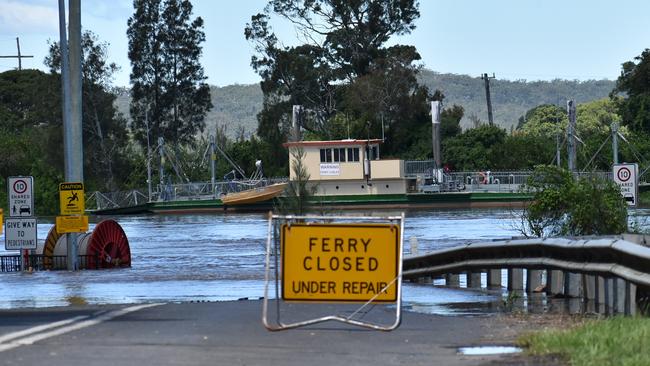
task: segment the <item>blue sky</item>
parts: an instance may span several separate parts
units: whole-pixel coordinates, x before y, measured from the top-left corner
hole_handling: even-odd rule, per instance
[[[619,76],[621,63],[631,60],[650,46],[650,0],[619,0],[615,2],[600,0],[490,0],[420,0],[421,17],[416,21],[417,28],[412,34],[395,39],[390,42],[415,45],[422,56],[422,65],[435,71],[478,76],[482,73],[495,73],[498,79],[550,80],[555,78],[584,80],[605,78],[613,80]],[[250,67],[250,58],[253,53],[252,45],[244,39],[243,29],[250,16],[263,10],[266,0],[194,0],[194,14],[204,18],[206,38],[202,61],[209,83],[217,85],[258,83],[259,78]],[[44,69],[43,60],[47,52],[47,40],[58,40],[58,0],[0,0],[0,55],[16,54],[15,38],[20,36],[22,53],[36,56],[23,61],[23,67]],[[131,0],[82,0],[82,26],[95,32],[101,40],[110,43],[109,58],[123,68],[114,79],[116,85],[128,86],[130,65],[127,56],[126,22],[133,10]],[[288,45],[296,43],[295,34],[287,23],[276,22],[278,37]],[[17,67],[17,60],[0,58],[0,72]]]

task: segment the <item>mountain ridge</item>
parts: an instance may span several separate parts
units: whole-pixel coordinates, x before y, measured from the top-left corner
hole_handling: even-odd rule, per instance
[[[531,108],[543,104],[565,105],[567,99],[573,99],[579,104],[608,97],[615,86],[615,81],[605,79],[584,81],[557,79],[549,81],[503,80],[497,78],[490,81],[490,87],[494,120],[496,124],[509,131],[515,128],[520,117]],[[259,84],[236,84],[221,87],[210,85],[213,107],[206,116],[206,134],[214,134],[217,128],[222,128],[229,138],[235,138],[241,136],[248,138],[256,132],[257,126],[256,114],[262,109],[263,97]],[[465,115],[461,122],[463,129],[470,128],[480,122],[487,122],[487,109],[484,82],[481,78],[462,74],[440,73],[425,69],[419,73],[419,82],[427,86],[432,92],[438,89],[445,95],[444,104],[448,106],[459,105],[465,109]],[[128,119],[129,101],[128,90],[121,88],[115,105]]]

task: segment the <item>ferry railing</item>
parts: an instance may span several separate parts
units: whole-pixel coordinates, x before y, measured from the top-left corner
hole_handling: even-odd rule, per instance
[[[268,185],[282,182],[286,182],[288,178],[284,177],[282,178],[267,178],[256,180],[241,180],[221,181],[213,183],[209,182],[203,182],[179,184],[158,185],[152,195],[152,201],[165,201],[182,200],[205,199],[212,199],[217,198],[224,194],[243,191],[249,189],[263,187]]]
[[[138,190],[134,190],[110,192],[108,193],[104,193],[97,191],[93,192],[86,200],[85,204],[86,208],[95,208],[98,210],[118,208],[123,207],[136,206],[147,202],[148,198],[145,194]]]

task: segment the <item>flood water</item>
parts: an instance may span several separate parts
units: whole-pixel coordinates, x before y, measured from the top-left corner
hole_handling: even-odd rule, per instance
[[[42,271],[31,273],[0,273],[0,308],[45,307],[75,304],[109,304],[152,302],[222,301],[244,298],[257,299],[264,295],[264,264],[268,221],[265,214],[204,214],[200,215],[167,215],[123,216],[114,218],[123,228],[129,240],[133,267],[124,269],[70,272],[66,271]],[[410,238],[415,236],[421,253],[475,241],[511,238],[520,234],[517,228],[517,212],[502,209],[478,210],[444,210],[407,212],[404,231],[404,254],[410,254]],[[471,291],[405,283],[403,289],[404,307],[411,310],[439,314],[474,313],[484,305],[498,300],[500,295]],[[40,218],[38,228],[39,241],[44,241],[53,223]],[[4,245],[0,245],[0,255],[18,253],[4,251]],[[0,244],[4,242],[4,235],[0,235]],[[646,217],[645,212],[636,217]]]

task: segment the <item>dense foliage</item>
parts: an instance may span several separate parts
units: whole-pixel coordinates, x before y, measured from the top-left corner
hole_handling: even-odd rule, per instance
[[[600,235],[619,234],[627,230],[627,206],[617,185],[609,180],[594,178],[575,178],[569,171],[552,166],[538,166],[529,178],[525,190],[533,195],[533,199],[524,212],[522,220],[522,232],[526,235],[531,235],[539,237],[560,236]]]
[[[85,171],[88,178],[98,183],[97,189],[109,191],[118,190],[118,182],[124,182],[130,169],[130,163],[126,157],[130,154],[129,141],[127,134],[126,120],[116,109],[114,104],[116,97],[110,90],[110,86],[112,75],[118,68],[115,64],[108,62],[107,44],[100,42],[95,34],[90,31],[84,31],[82,38],[82,69],[83,91],[82,100]],[[57,41],[50,45],[50,52],[44,61],[53,75],[61,72],[61,58],[59,45]],[[62,144],[63,126],[57,125],[59,132],[53,136],[59,136],[54,140],[57,145]],[[54,155],[57,159],[61,158],[59,149],[53,148]]]
[[[633,130],[637,131],[650,132],[650,49],[645,49],[640,56],[635,57],[634,61],[623,62],[621,74],[617,81],[613,96],[616,93],[623,93],[626,97],[619,103],[619,111],[623,121]]]
[[[413,146],[418,144],[423,135],[411,133],[422,130],[429,120],[427,104],[431,96],[426,88],[417,83],[418,67],[413,63],[421,58],[414,47],[401,45],[387,46],[391,36],[409,34],[415,27],[414,21],[419,17],[417,2],[410,0],[358,0],[354,1],[322,0],[304,2],[295,0],[270,0],[262,13],[253,16],[245,31],[246,38],[254,44],[257,54],[252,57],[251,64],[262,78],[261,88],[264,95],[263,109],[258,116],[258,135],[272,146],[278,146],[287,139],[293,105],[302,105],[308,113],[299,123],[309,139],[363,138],[385,136],[384,154],[389,156],[407,152]],[[273,16],[288,20],[307,41],[294,47],[283,46],[271,29],[270,21]],[[287,162],[286,151],[274,152],[277,158],[276,167],[286,171]]]
[[[147,146],[147,139],[163,137],[165,141],[177,144],[193,143],[197,133],[203,131],[205,126],[204,118],[207,111],[212,107],[209,87],[205,82],[206,78],[199,60],[202,53],[201,43],[206,39],[203,30],[203,19],[199,17],[192,19],[192,3],[188,0],[134,0],[135,13],[128,20],[129,57],[132,66],[131,79],[131,100],[130,111],[134,136],[141,146]]]

